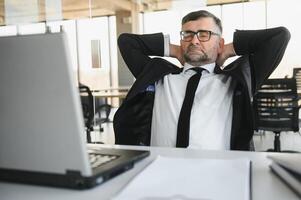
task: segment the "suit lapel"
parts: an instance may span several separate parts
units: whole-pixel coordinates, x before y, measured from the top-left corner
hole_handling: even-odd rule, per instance
[[[243,77],[242,71],[241,69],[249,66],[249,57],[248,55],[243,55],[245,56],[242,56],[237,59],[222,69],[218,66],[216,64],[214,71],[217,74],[222,74],[229,75],[235,79],[243,84],[245,84],[244,75]],[[248,66],[246,66],[247,64]]]
[[[137,79],[130,90],[125,100],[129,100],[135,96],[140,92],[146,89],[147,86],[154,83],[162,78],[166,75],[172,73],[172,74],[176,74],[182,72],[182,68],[180,68],[164,59],[160,58],[153,58],[144,69],[141,74],[137,77]]]

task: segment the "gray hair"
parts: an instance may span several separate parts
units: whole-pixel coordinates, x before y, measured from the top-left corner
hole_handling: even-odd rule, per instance
[[[221,20],[217,17],[211,13],[205,10],[198,10],[200,11],[191,12],[187,14],[187,15],[182,18],[182,25],[190,21],[194,21],[199,19],[202,18],[208,18],[206,17],[212,18],[222,34],[222,27]]]

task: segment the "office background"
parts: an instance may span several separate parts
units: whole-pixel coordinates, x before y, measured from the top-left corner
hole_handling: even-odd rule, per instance
[[[4,0],[2,7],[3,14],[1,19],[0,36],[41,33],[45,32],[47,26],[54,32],[59,31],[62,24],[63,30],[67,33],[75,75],[79,77],[79,81],[94,89],[106,88],[112,86],[128,86],[133,83],[133,79],[129,72],[122,66],[123,62],[119,60],[117,46],[117,36],[119,33],[116,29],[124,24],[128,24],[133,23],[130,16],[124,17],[123,14],[130,11],[116,6],[130,1],[121,0],[107,1],[98,1],[94,0],[86,1],[72,1],[73,4],[78,4],[78,7],[74,6],[73,10],[68,7],[68,1],[49,1],[64,5],[62,14],[53,19],[40,19],[39,12],[41,8],[41,0],[25,0],[21,3],[15,0]],[[147,0],[149,1],[140,1],[146,8],[140,10],[144,12],[138,12],[137,33],[145,33],[162,32],[171,36],[171,42],[179,44],[179,39],[180,21],[183,15],[193,10],[202,9],[208,10],[222,19],[224,30],[223,35],[226,42],[231,42],[234,29],[260,29],[278,26],[286,26],[290,31],[292,37],[283,60],[271,77],[277,77],[292,76],[292,68],[301,67],[301,58],[297,53],[301,51],[300,42],[301,29],[298,25],[301,14],[298,9],[301,7],[301,2],[297,0],[252,0],[230,1],[235,3],[227,3],[228,1],[214,1],[211,4],[217,3],[217,5],[204,6],[204,2],[199,1],[200,7],[195,7],[195,4],[190,5],[187,0],[178,7],[170,5],[159,5],[167,1]],[[100,62],[98,66],[93,66],[92,57],[93,46],[99,46],[97,54]],[[101,6],[106,6],[110,13],[97,11]],[[34,17],[34,12],[39,14]],[[77,9],[81,8],[81,14]],[[211,2],[207,0],[207,5]],[[25,4],[27,8],[23,8]]]
[[[171,42],[179,44],[180,39],[179,35],[181,18],[187,13],[194,10],[205,9],[221,18],[224,28],[223,35],[226,42],[231,42],[233,33],[237,29],[261,29],[279,26],[286,26],[291,31],[291,39],[282,61],[271,77],[276,78],[292,77],[293,68],[301,67],[301,58],[298,54],[301,50],[300,42],[301,29],[299,25],[301,1],[297,0],[211,0],[204,1],[188,0],[102,0],[25,0],[21,1],[15,0],[1,0],[0,5],[0,37],[12,35],[43,33],[47,31],[54,32],[65,31],[68,37],[68,42],[71,54],[74,73],[77,81],[88,86],[93,90],[99,90],[114,87],[130,86],[135,80],[124,64],[118,52],[117,45],[117,37],[121,32],[147,33],[162,32],[170,35]],[[300,136],[292,133],[292,138],[288,140],[287,145],[299,148],[301,143]],[[263,150],[273,142],[273,135],[264,142],[258,140],[257,144],[263,145]],[[119,103],[118,98],[109,103],[117,107]],[[166,58],[175,63],[179,64],[175,59]],[[113,130],[109,124],[108,131]],[[114,141],[109,138],[110,143]]]

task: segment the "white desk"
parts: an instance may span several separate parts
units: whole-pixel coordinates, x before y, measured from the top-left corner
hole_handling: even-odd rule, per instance
[[[102,91],[106,92],[111,91],[128,92],[130,90],[131,86],[117,86],[119,87],[114,87],[104,88],[100,89],[92,90],[92,92],[104,92]]]
[[[190,150],[170,148],[157,148],[151,147],[151,156],[137,163],[134,168],[114,178],[95,188],[89,190],[79,191],[67,189],[62,189],[38,186],[34,186],[18,184],[0,182],[0,199],[3,200],[60,200],[90,200],[99,199],[104,200],[109,199],[119,191],[140,171],[158,155],[162,155],[176,157],[220,158],[233,158],[246,157],[252,160],[252,192],[253,200],[298,200],[299,198],[283,183],[271,172],[268,166],[270,162],[266,157],[269,153],[249,152],[229,151],[225,152],[215,151],[206,151]],[[131,148],[136,148],[141,149],[141,147],[129,147]],[[121,148],[125,148],[125,146],[118,146]],[[97,147],[101,145],[91,145]]]
[[[113,106],[113,107],[117,107],[121,104],[120,103],[116,103],[113,102],[113,98],[119,99],[118,100],[118,102],[121,100],[124,100],[128,92],[129,91],[121,91],[108,90],[104,91],[92,91],[94,106],[95,109],[95,99],[98,98],[103,98],[105,100],[105,104],[109,104]],[[95,110],[94,111],[95,113]]]
[[[93,96],[93,97],[108,98],[125,98],[127,94],[127,92],[111,91],[101,91],[99,92],[92,92]]]

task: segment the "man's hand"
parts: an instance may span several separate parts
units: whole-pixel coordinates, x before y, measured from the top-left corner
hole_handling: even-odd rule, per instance
[[[183,52],[181,47],[177,45],[171,44],[170,45],[170,57],[172,57],[177,58],[182,65],[184,65],[184,61],[185,63],[183,56]]]
[[[228,43],[230,44],[225,44],[223,48],[221,53],[219,54],[217,58],[216,63],[218,66],[222,66],[226,60],[230,57],[232,57],[236,55],[233,45],[233,43]]]

